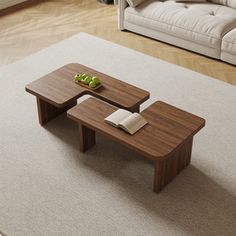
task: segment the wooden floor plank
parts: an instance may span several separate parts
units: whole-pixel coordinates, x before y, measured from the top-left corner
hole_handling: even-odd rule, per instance
[[[35,5],[35,0],[21,7],[0,11],[0,66],[11,63],[27,56],[44,48],[80,32],[85,32],[134,49],[144,53],[181,66],[210,76],[234,85],[236,85],[236,67],[232,65],[172,46],[165,43],[142,36],[126,31],[119,31],[117,25],[117,6],[102,4],[95,0],[57,0],[39,1]]]

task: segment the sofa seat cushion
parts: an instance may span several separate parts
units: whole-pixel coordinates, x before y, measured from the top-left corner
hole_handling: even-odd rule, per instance
[[[135,8],[127,7],[125,11],[125,21],[147,28],[157,31],[202,45],[217,49],[221,48],[222,37],[231,30],[236,27],[236,10],[225,6],[208,3],[178,3],[174,1],[165,1],[163,2],[154,0],[150,0],[143,3]]]

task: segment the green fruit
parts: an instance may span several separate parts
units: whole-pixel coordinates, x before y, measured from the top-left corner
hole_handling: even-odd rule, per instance
[[[89,76],[87,76],[84,80],[83,78],[83,82],[88,85],[91,81],[93,79]]]
[[[82,79],[84,80],[88,75],[85,73],[81,75]]]
[[[100,81],[98,77],[94,76],[92,77],[92,81],[94,81],[98,86],[100,83]]]
[[[89,86],[89,87],[94,88],[97,86],[96,82],[94,81],[90,81]]]
[[[81,81],[82,79],[81,74],[77,74],[74,76],[74,80],[77,81]]]

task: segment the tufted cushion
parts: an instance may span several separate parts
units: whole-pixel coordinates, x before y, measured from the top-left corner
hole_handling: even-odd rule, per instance
[[[236,27],[236,10],[234,9],[209,3],[199,3],[193,4],[177,3],[174,1],[167,1],[163,2],[152,0],[144,3],[135,8],[126,7],[125,14],[125,20],[128,22],[163,33],[185,40],[216,49],[220,49],[221,47],[222,36],[231,30]]]
[[[236,0],[209,0],[207,1],[211,2],[224,5],[234,8],[236,8]]]
[[[189,2],[190,4],[190,2],[194,3],[199,2],[206,2],[206,0],[174,0],[177,2]]]

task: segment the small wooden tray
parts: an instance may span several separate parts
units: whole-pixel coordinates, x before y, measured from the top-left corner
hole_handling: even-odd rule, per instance
[[[75,83],[81,86],[91,90],[96,90],[102,86],[102,84],[101,83],[94,88],[89,87],[89,85],[87,85],[82,82],[76,81],[74,80]]]

